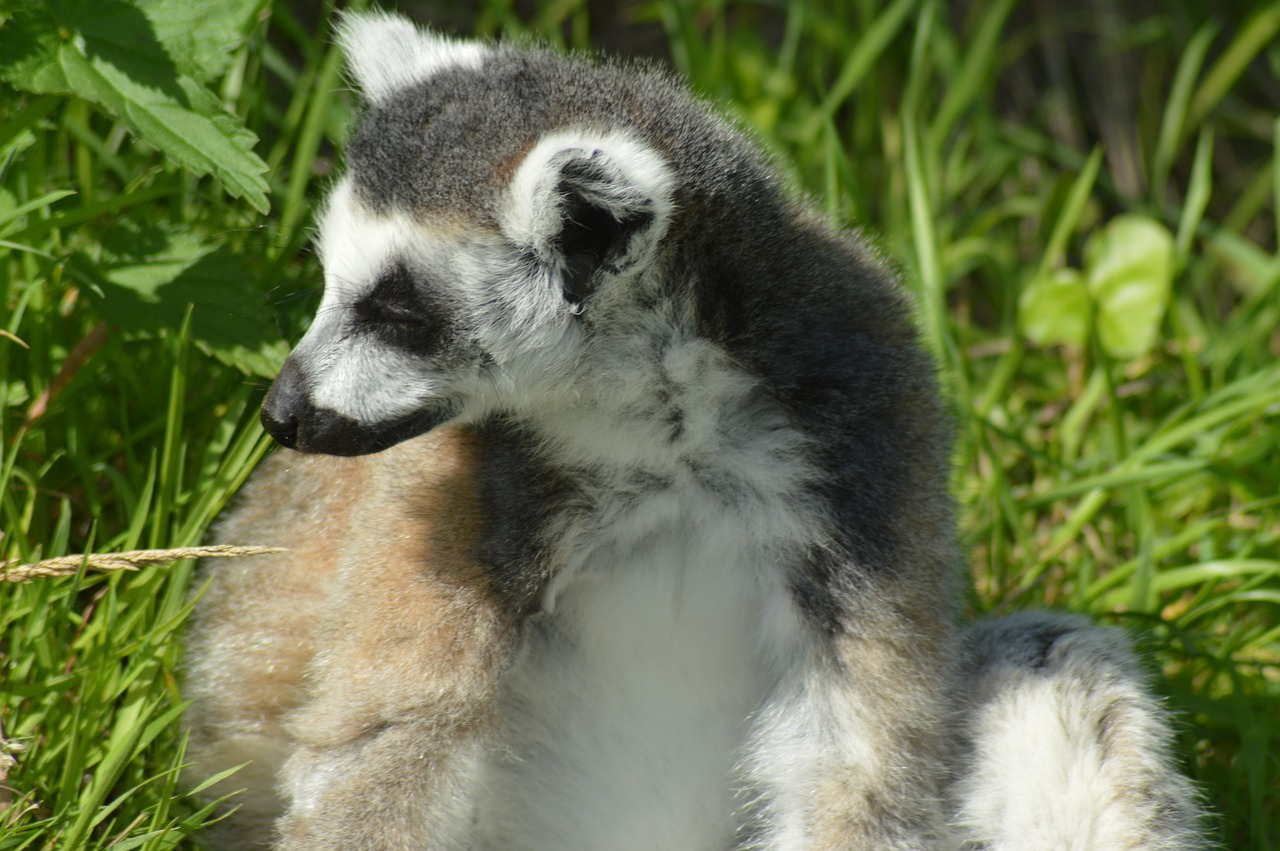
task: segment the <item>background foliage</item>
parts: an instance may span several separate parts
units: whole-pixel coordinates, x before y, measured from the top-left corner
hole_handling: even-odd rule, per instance
[[[1280,369],[1280,261],[1276,213],[1280,190],[1280,6],[1238,0],[1068,4],[1007,0],[894,0],[551,2],[482,1],[469,8],[418,1],[402,8],[449,31],[659,57],[755,132],[831,216],[869,230],[917,294],[921,323],[941,365],[961,427],[955,483],[974,560],[974,613],[1052,604],[1134,628],[1164,675],[1158,682],[1182,717],[1179,750],[1218,815],[1213,828],[1230,848],[1280,848]],[[0,0],[0,556],[20,563],[68,553],[192,545],[266,448],[255,414],[267,380],[315,307],[319,272],[307,246],[313,205],[340,151],[350,104],[329,38],[332,8],[265,0]],[[186,562],[129,573],[78,575],[0,586],[0,848],[188,848],[208,814],[175,784],[183,748],[176,673],[192,565]]]

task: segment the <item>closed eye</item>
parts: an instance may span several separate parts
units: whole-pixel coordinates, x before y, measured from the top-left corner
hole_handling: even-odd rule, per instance
[[[398,263],[387,268],[378,278],[373,288],[352,306],[356,328],[361,332],[375,335],[389,344],[405,350],[424,354],[437,352],[447,344],[452,335],[451,320],[443,304],[429,292],[420,292],[418,283],[404,265]]]
[[[410,326],[417,326],[423,324],[424,318],[414,309],[404,305],[386,302],[370,297],[363,300],[356,305],[356,312],[361,322],[372,324],[392,324]]]
[[[370,325],[387,324],[406,326],[416,326],[422,324],[425,319],[412,276],[402,264],[396,264],[381,274],[372,290],[355,305],[355,313],[361,323]]]

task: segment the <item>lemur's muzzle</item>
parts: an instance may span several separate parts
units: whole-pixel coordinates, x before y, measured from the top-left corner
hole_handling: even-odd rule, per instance
[[[306,385],[304,373],[293,357],[287,359],[264,401],[260,417],[265,430],[282,446],[304,452],[347,456],[365,454],[384,448],[390,444],[379,441],[373,431],[354,420],[333,411],[315,406]]]
[[[363,448],[357,423],[334,412],[318,408],[312,403],[302,370],[293,357],[287,359],[264,401],[260,417],[264,428],[280,445],[305,452],[344,455],[362,454],[370,450]]]
[[[281,445],[301,452],[345,456],[363,455],[380,451],[412,437],[425,433],[455,415],[452,407],[444,404],[428,407],[406,418],[385,423],[365,424],[330,409],[315,406],[305,381],[305,374],[294,358],[289,357],[263,402],[261,421],[265,430]]]

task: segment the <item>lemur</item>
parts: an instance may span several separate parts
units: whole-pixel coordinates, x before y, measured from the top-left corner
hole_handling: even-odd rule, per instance
[[[210,570],[189,642],[190,774],[199,778],[248,762],[214,791],[244,790],[214,839],[229,848],[598,851],[725,849],[1190,849],[1203,847],[1194,789],[1172,766],[1168,722],[1123,638],[1065,615],[1020,615],[967,628],[960,626],[961,568],[947,481],[952,429],[902,288],[869,246],[835,228],[787,191],[777,169],[750,139],[661,71],[513,46],[451,41],[389,14],[347,15],[338,35],[364,106],[318,228],[326,288],[316,318],[267,394],[261,421],[286,451],[269,458],[219,528],[219,540],[285,546],[287,554]]]

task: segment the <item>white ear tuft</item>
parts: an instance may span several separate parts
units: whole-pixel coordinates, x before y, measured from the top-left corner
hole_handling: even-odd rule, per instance
[[[557,132],[544,137],[524,158],[513,177],[500,218],[504,232],[514,242],[530,250],[543,261],[554,260],[566,223],[566,204],[573,197],[609,215],[618,224],[633,222],[640,224],[623,247],[627,256],[616,258],[625,265],[643,265],[665,231],[672,211],[673,176],[664,158],[649,146],[624,134],[578,130]]]
[[[337,32],[338,41],[345,56],[351,76],[367,98],[375,102],[398,90],[423,81],[442,69],[457,66],[478,68],[488,50],[481,43],[456,41],[420,28],[402,16],[381,12],[347,14],[341,17]]]

